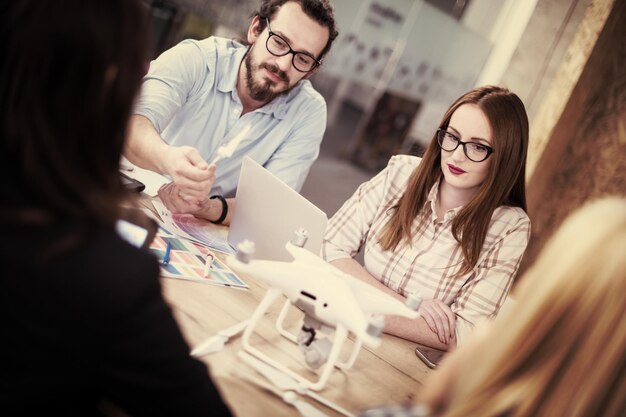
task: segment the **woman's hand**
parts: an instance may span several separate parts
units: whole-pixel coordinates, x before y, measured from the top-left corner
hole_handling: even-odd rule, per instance
[[[424,300],[420,305],[419,312],[431,330],[437,334],[440,342],[447,344],[449,344],[451,339],[454,338],[456,317],[448,305],[437,299],[432,299],[428,300]]]

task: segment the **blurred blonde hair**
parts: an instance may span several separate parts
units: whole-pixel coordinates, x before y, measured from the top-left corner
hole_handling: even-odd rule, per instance
[[[623,416],[626,405],[625,359],[626,355],[626,199],[606,198],[587,205],[570,216],[545,247],[536,263],[527,271],[515,293],[516,304],[509,314],[492,324],[481,343],[465,356],[446,390],[443,410],[432,410],[440,417],[472,416],[515,417],[527,416],[542,417]]]

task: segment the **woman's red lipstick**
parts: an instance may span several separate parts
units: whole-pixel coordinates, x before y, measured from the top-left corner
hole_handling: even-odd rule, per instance
[[[465,173],[465,171],[451,164],[448,164],[449,171],[453,174],[456,175],[460,175],[464,173]]]

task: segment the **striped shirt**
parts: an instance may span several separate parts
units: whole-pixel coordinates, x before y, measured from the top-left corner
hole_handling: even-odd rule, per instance
[[[495,317],[508,294],[530,236],[530,220],[524,211],[517,207],[500,206],[494,211],[478,261],[471,272],[455,278],[456,273],[461,269],[464,259],[461,247],[452,234],[452,221],[462,207],[458,207],[445,213],[443,220],[438,220],[435,209],[439,183],[434,184],[422,211],[413,222],[414,234],[412,244],[408,245],[402,240],[394,251],[383,251],[378,242],[380,233],[392,214],[391,208],[396,205],[406,189],[409,178],[420,162],[420,158],[407,155],[399,155],[391,158],[388,166],[368,182],[362,184],[329,221],[322,246],[322,256],[326,261],[354,257],[364,244],[364,267],[369,273],[383,284],[404,296],[419,290],[425,299],[438,299],[449,305],[456,316],[456,342],[461,343],[479,320]],[[418,229],[422,215],[429,219]]]

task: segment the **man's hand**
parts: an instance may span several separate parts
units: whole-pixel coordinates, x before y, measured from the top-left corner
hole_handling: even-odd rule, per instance
[[[179,186],[173,182],[170,182],[159,189],[158,194],[161,200],[168,210],[174,213],[187,213],[194,214],[203,210],[204,206],[209,203],[205,195],[205,198],[202,202],[192,198],[189,198],[183,194],[183,190]]]
[[[187,200],[200,204],[207,200],[215,179],[215,165],[209,166],[196,149],[189,146],[171,146],[164,141],[151,122],[145,116],[133,115],[130,120],[129,127],[129,133],[125,148],[124,155],[133,163],[142,168],[170,176],[175,184],[179,187],[180,194]]]
[[[177,188],[177,196],[185,200],[190,203],[194,203],[200,205],[207,200],[210,191],[215,180],[215,164],[208,165],[195,148],[187,146],[183,146],[179,147],[169,146],[162,159],[164,172],[170,175]]]
[[[440,342],[447,344],[449,344],[450,340],[454,337],[456,317],[448,305],[437,299],[432,299],[428,300],[424,300],[420,305],[419,312],[431,330],[437,334]]]
[[[173,213],[182,213],[191,214],[199,218],[215,222],[222,216],[223,208],[221,201],[217,199],[207,199],[202,202],[198,202],[194,200],[186,198],[183,194],[182,189],[172,182],[161,187],[158,194],[165,206]],[[227,215],[221,224],[228,225],[230,222],[232,210],[229,210]],[[234,203],[234,199],[227,199],[228,206],[232,209]]]

